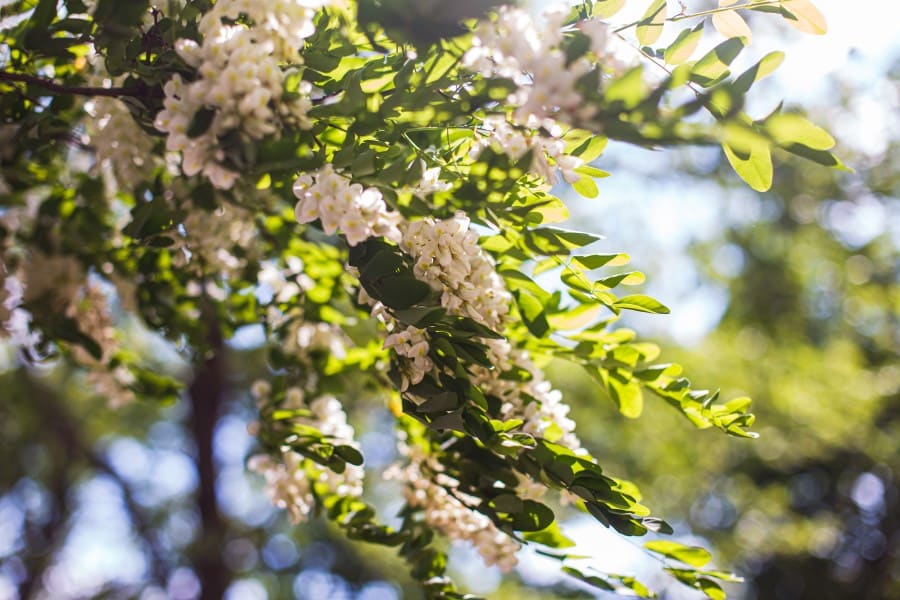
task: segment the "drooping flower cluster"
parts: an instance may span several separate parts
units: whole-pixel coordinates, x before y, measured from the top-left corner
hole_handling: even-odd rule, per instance
[[[410,326],[395,333],[392,333],[385,338],[383,346],[386,349],[393,349],[398,356],[409,359],[403,362],[404,367],[402,375],[403,381],[400,391],[405,391],[410,384],[414,385],[420,383],[426,374],[435,367],[428,355],[430,347],[424,330]]]
[[[21,279],[14,274],[6,273],[4,277],[4,284],[0,292],[0,322],[2,329],[8,336],[12,344],[23,349],[27,352],[33,353],[35,345],[40,342],[40,335],[36,332],[31,331],[30,327],[32,320],[32,315],[22,305],[24,294],[24,285]]]
[[[371,237],[383,237],[396,243],[401,239],[398,226],[402,219],[399,213],[388,210],[380,191],[374,188],[366,188],[337,173],[329,163],[314,173],[300,175],[293,186],[293,191],[298,200],[295,209],[295,217],[299,223],[309,223],[317,219],[321,221],[323,230],[330,235],[339,231],[344,235],[349,245],[354,246]]]
[[[100,357],[94,357],[81,346],[72,347],[72,355],[75,361],[87,370],[87,380],[99,395],[106,398],[108,405],[112,408],[118,408],[134,400],[135,394],[129,387],[134,383],[135,377],[129,369],[122,365],[112,369],[108,366],[118,348],[113,321],[106,296],[98,284],[89,281],[85,285],[79,298],[74,298],[65,313],[76,322],[80,331],[95,341],[100,349]]]
[[[197,274],[198,278],[203,278],[204,273],[214,272],[226,277],[240,275],[249,261],[260,257],[253,242],[257,233],[252,212],[242,207],[230,204],[222,204],[212,213],[188,203],[189,210],[177,232],[173,232],[174,243],[171,248],[174,259],[180,266],[184,266]],[[214,297],[219,294],[207,284],[207,293]],[[199,287],[195,295],[199,295]]]
[[[22,305],[37,301],[71,320],[79,332],[96,343],[99,356],[95,356],[78,343],[68,344],[68,355],[74,363],[85,370],[87,381],[98,395],[105,398],[110,407],[117,408],[134,400],[134,393],[130,387],[135,381],[133,373],[124,365],[110,366],[119,348],[115,327],[107,296],[98,282],[88,277],[76,259],[68,255],[48,255],[33,250],[25,264],[12,273],[7,272],[7,267],[0,265],[0,271],[6,272],[0,294],[0,332],[5,331],[14,345],[36,357],[35,347],[41,340],[40,333],[31,329],[33,315]]]
[[[508,315],[511,296],[505,287],[491,260],[478,244],[478,234],[469,227],[470,221],[464,214],[459,213],[453,217],[443,220],[428,218],[406,224],[404,229],[400,247],[415,260],[414,273],[417,278],[427,283],[435,290],[441,292],[441,304],[449,313],[468,317],[496,331],[501,331]]]
[[[481,126],[486,135],[478,137],[470,149],[470,157],[477,158],[485,148],[491,147],[496,151],[507,155],[515,162],[531,151],[530,172],[551,184],[557,183],[556,169],[560,171],[564,180],[570,184],[580,179],[581,175],[575,170],[585,163],[579,158],[565,153],[565,142],[560,138],[562,131],[558,125],[549,125],[549,136],[514,126],[502,116],[494,115],[485,118]]]
[[[276,456],[261,454],[250,457],[248,467],[265,478],[265,491],[275,505],[288,511],[295,524],[307,519],[314,505],[313,485],[320,484],[329,492],[342,496],[358,497],[362,495],[364,467],[347,464],[343,473],[337,473],[306,458],[285,445]],[[346,415],[340,402],[332,396],[327,395],[319,396],[306,405],[304,391],[298,387],[290,387],[285,393],[278,407],[287,410],[308,409],[312,415],[308,417],[294,417],[293,422],[317,429],[332,443],[356,446],[353,427],[347,423]],[[269,383],[258,381],[251,389],[260,407],[273,402]]]
[[[562,401],[562,393],[552,388],[550,382],[546,380],[542,371],[531,359],[528,352],[514,348],[505,340],[485,340],[492,362],[498,368],[491,370],[476,368],[475,382],[485,393],[498,397],[502,402],[500,412],[503,419],[519,418],[524,420],[521,431],[564,446],[578,453],[584,453],[579,439],[574,432],[575,423],[568,415],[570,407]],[[530,378],[525,382],[502,378],[502,373],[514,366],[530,374]]]
[[[281,64],[301,62],[299,52],[305,39],[314,32],[313,19],[315,8],[326,3],[307,0],[281,0],[270,2],[257,2],[250,0],[220,0],[200,19],[199,30],[203,40],[199,43],[188,38],[176,41],[176,51],[187,64],[197,69],[199,78],[187,82],[177,74],[164,85],[164,109],[156,116],[155,127],[168,134],[166,145],[168,150],[182,152],[182,170],[188,175],[203,173],[215,186],[226,189],[232,186],[238,175],[234,165],[228,163],[218,138],[234,131],[255,141],[277,133],[282,123],[308,128],[307,112],[311,107],[309,83],[301,82],[296,94],[287,94],[285,88],[286,76]],[[250,26],[234,23],[242,14],[249,18]]]
[[[539,127],[548,119],[570,122],[593,117],[594,108],[584,104],[582,96],[576,88],[577,81],[592,69],[591,61],[583,55],[570,62],[560,45],[563,39],[563,25],[568,13],[566,7],[556,7],[543,12],[543,25],[538,25],[529,13],[521,9],[504,7],[498,11],[496,21],[485,20],[480,23],[474,35],[472,48],[464,55],[464,62],[467,67],[486,76],[496,76],[512,79],[518,86],[507,100],[515,106],[514,121],[530,127]]]
[[[498,528],[489,517],[477,511],[481,499],[470,496],[459,489],[459,481],[446,473],[443,465],[416,446],[407,444],[401,440],[398,444],[398,450],[407,461],[405,465],[395,464],[385,472],[385,478],[404,482],[404,497],[410,506],[421,509],[427,524],[441,532],[452,540],[467,541],[476,548],[487,565],[497,565],[503,573],[511,571],[517,563],[516,552],[522,547],[519,543]]]
[[[86,131],[90,138],[90,142],[95,151],[98,165],[109,168],[119,185],[125,186],[146,180],[152,173],[154,165],[153,158],[154,141],[145,131],[140,128],[122,102],[117,99],[102,97],[98,97],[85,104],[85,109],[90,118],[86,120]]]

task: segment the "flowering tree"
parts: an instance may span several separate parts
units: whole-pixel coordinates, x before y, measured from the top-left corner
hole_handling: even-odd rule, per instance
[[[510,571],[522,544],[534,544],[561,561],[564,571],[600,589],[652,593],[632,576],[585,572],[572,565],[551,504],[564,503],[629,537],[672,530],[642,505],[637,486],[603,471],[601,459],[581,445],[563,399],[541,372],[548,357],[565,358],[600,382],[625,417],[638,417],[648,391],[701,427],[750,438],[749,399],[718,403],[718,394],[694,389],[677,365],[656,363],[659,349],[614,324],[622,311],[669,312],[657,299],[618,290],[644,280],[642,273],[621,271],[628,255],[593,250],[597,236],[556,227],[568,214],[552,186],[566,182],[584,197],[596,197],[602,171],[593,165],[610,139],[637,145],[720,144],[735,171],[757,191],[770,187],[773,147],[837,168],[830,136],[798,114],[779,110],[757,121],[742,111],[745,94],[783,60],[775,51],[735,77],[728,68],[751,39],[743,13],[771,13],[805,32],[824,33],[823,19],[808,0],[751,0],[693,13],[654,0],[638,21],[613,24],[624,0],[587,1],[534,16],[519,8],[367,0],[358,4],[311,0],[36,1],[3,2],[0,24],[0,83],[3,286],[0,322],[24,365],[64,359],[84,371],[85,383],[115,406],[184,396],[191,399],[201,481],[212,482],[216,473],[208,440],[226,387],[223,341],[247,325],[264,327],[270,376],[249,386],[260,415],[250,426],[260,445],[247,466],[263,475],[269,496],[298,523],[321,512],[353,538],[396,548],[431,597],[462,597],[444,575],[445,557],[435,535],[471,542],[487,563]],[[347,419],[348,407],[373,401],[388,405],[395,416],[399,459],[382,476],[401,483],[405,500],[399,527],[385,526],[365,497],[366,464]],[[676,579],[717,599],[730,573],[701,569],[710,558],[706,550],[657,539],[644,544]],[[154,368],[152,358],[126,345],[128,327],[158,331],[194,364],[191,376],[177,377]],[[710,22],[720,38],[712,50],[693,57]],[[657,45],[665,30],[687,24],[664,46]]]

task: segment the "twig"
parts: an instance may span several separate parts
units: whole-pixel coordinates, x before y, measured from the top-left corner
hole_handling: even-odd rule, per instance
[[[32,84],[55,94],[66,95],[100,96],[113,97],[146,97],[151,95],[146,87],[113,87],[69,86],[58,83],[50,79],[46,78],[23,74],[0,71],[0,81]]]

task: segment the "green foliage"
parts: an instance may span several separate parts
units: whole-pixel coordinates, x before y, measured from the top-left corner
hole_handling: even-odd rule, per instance
[[[654,0],[640,20],[613,32],[635,36],[645,64],[616,69],[582,30],[591,15],[611,18],[624,2],[582,2],[564,21],[557,49],[567,69],[590,65],[569,82],[579,107],[546,98],[544,120],[520,116],[523,73],[482,72],[470,62],[478,31],[461,21],[482,17],[487,28],[504,14],[485,17],[486,3],[360,2],[357,9],[329,5],[317,11],[296,58],[278,64],[282,94],[262,103],[276,121],[260,132],[249,129],[255,113],[228,120],[209,94],[180,128],[159,125],[191,93],[178,89],[218,75],[199,68],[187,48],[203,42],[203,17],[215,9],[210,2],[171,2],[165,7],[100,0],[91,14],[81,3],[39,1],[29,18],[0,31],[10,57],[0,73],[2,125],[14,128],[16,143],[2,153],[5,214],[36,213],[3,231],[4,273],[25,277],[41,255],[51,263],[69,261],[77,293],[88,297],[94,278],[113,288],[128,316],[165,337],[194,365],[205,364],[240,328],[263,325],[270,392],[260,395],[259,445],[274,457],[292,456],[309,482],[316,508],[353,539],[394,547],[431,598],[465,598],[445,576],[446,555],[434,541],[436,527],[422,503],[407,502],[398,528],[385,527],[366,500],[327,487],[327,477],[346,474],[366,461],[357,447],[318,423],[313,401],[298,407],[296,394],[333,395],[352,405],[357,385],[392,408],[407,447],[426,456],[421,474],[472,514],[511,539],[558,551],[572,545],[559,528],[558,508],[520,492],[524,483],[559,492],[602,525],[626,536],[673,532],[668,524],[650,514],[634,484],[610,475],[590,452],[574,443],[562,417],[525,425],[537,408],[551,404],[538,366],[552,358],[564,360],[598,382],[619,413],[631,419],[655,408],[644,395],[651,391],[699,428],[715,428],[736,437],[753,437],[749,400],[718,402],[718,393],[694,389],[679,365],[656,362],[661,350],[616,324],[624,310],[665,315],[670,309],[649,295],[620,291],[645,282],[640,271],[621,271],[629,255],[599,249],[600,237],[555,226],[569,214],[549,185],[560,171],[579,195],[596,199],[605,172],[589,163],[600,159],[609,139],[648,147],[720,143],[735,171],[755,190],[768,190],[773,181],[772,147],[837,168],[831,135],[796,113],[778,111],[757,121],[742,112],[745,94],[780,63],[781,54],[771,53],[743,75],[732,77],[729,67],[750,42],[734,9],[771,9],[803,30],[822,30],[817,13],[804,0],[785,0],[670,17],[666,0]],[[16,300],[41,338],[38,350],[96,372],[117,373],[124,391],[145,400],[172,401],[180,380],[154,370],[138,352],[111,352],[102,332],[122,327],[121,321],[91,330],[76,318],[88,312],[50,284],[48,292]],[[371,233],[358,242],[323,211],[303,219],[295,198],[308,188],[297,176],[323,178],[327,168],[359,195],[377,196],[402,229],[423,222],[439,229],[462,215],[473,249],[444,261],[450,243],[442,236],[424,260],[391,233]],[[103,151],[104,131],[101,99],[112,101],[145,147],[125,172],[115,165],[126,139]],[[597,588],[651,596],[646,586],[629,575],[586,575],[557,554],[564,572]],[[718,599],[725,574],[679,566],[666,569],[675,579]],[[646,549],[696,568],[709,560],[705,550],[654,540]],[[690,61],[709,14],[726,39],[697,61]],[[427,342],[421,355],[405,354],[382,338],[411,328]],[[477,256],[491,271],[480,280],[448,283],[462,260]],[[347,352],[301,342],[304,325],[329,331]],[[508,292],[503,318],[489,319],[466,294],[485,304]],[[667,26],[694,18],[667,48],[653,48]],[[236,31],[267,26],[243,14],[225,19]],[[677,67],[660,78],[648,74],[660,58]],[[291,118],[290,102],[308,101],[301,118]],[[207,171],[232,173],[236,181],[223,184]],[[205,163],[193,168],[191,152],[205,150]],[[522,414],[509,413],[509,384]],[[440,185],[421,191],[430,171]],[[521,153],[504,146],[518,135]],[[265,295],[273,271],[282,279]],[[91,145],[79,147],[82,130]]]

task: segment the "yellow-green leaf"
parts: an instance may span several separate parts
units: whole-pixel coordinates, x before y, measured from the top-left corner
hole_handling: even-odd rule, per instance
[[[735,172],[753,189],[757,191],[766,191],[771,187],[773,175],[773,169],[770,150],[768,144],[764,142],[750,143],[746,148],[737,149],[724,142],[722,147],[728,160]]]
[[[692,29],[686,29],[681,31],[673,43],[665,50],[664,59],[667,64],[675,65],[680,64],[689,59],[695,50],[702,36],[703,23],[702,22]]]
[[[827,33],[827,24],[825,18],[815,5],[809,0],[783,0],[783,7],[790,13],[790,17],[786,16],[785,18],[791,26],[800,31],[817,35],[821,35]]]
[[[733,89],[739,92],[747,92],[753,84],[771,74],[781,65],[786,55],[780,51],[773,51],[765,56],[752,67],[743,73],[736,79],[732,85]]]
[[[752,33],[746,22],[737,12],[732,10],[732,11],[721,12],[713,14],[712,19],[713,25],[718,32],[726,38],[741,37],[746,38],[748,44],[752,38]]]
[[[650,45],[656,41],[661,35],[666,17],[666,0],[654,0],[641,19],[636,31],[636,35],[639,42],[642,46]]]
[[[625,4],[626,0],[600,0],[594,3],[593,12],[594,14],[602,18],[610,18],[620,11]]]
[[[711,554],[705,548],[694,546],[688,546],[669,540],[654,540],[644,544],[644,548],[650,551],[679,561],[697,567],[701,567],[708,563],[711,559]]]
[[[692,71],[691,80],[705,87],[712,86],[726,77],[729,73],[729,66],[743,49],[746,45],[744,38],[731,38],[721,43],[697,61]]]
[[[833,137],[825,130],[819,127],[800,115],[789,113],[777,113],[765,120],[765,129],[779,145],[800,144],[816,150],[827,150],[833,147],[836,143]]]

